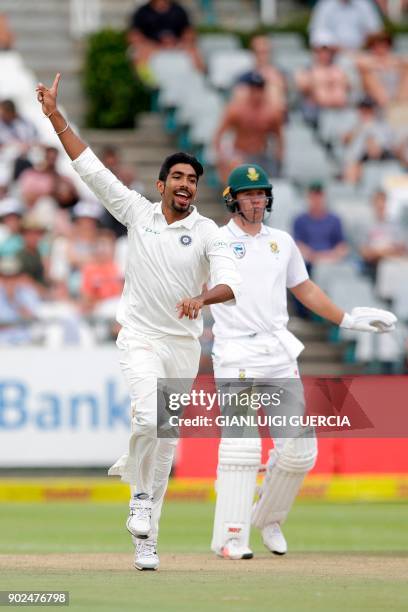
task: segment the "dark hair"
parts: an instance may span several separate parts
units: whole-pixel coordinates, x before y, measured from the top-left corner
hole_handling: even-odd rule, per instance
[[[159,176],[159,180],[165,182],[169,174],[172,167],[177,164],[187,164],[192,166],[195,171],[198,180],[201,175],[202,177],[204,170],[202,164],[193,156],[187,153],[183,152],[177,152],[167,157],[164,161],[160,169]]]
[[[1,101],[0,104],[3,108],[5,110],[14,114],[16,113],[16,106],[13,100],[7,99],[5,99]]]

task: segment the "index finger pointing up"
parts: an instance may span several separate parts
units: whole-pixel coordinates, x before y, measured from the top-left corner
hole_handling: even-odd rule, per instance
[[[60,79],[61,75],[62,74],[58,73],[57,74],[52,85],[51,90],[56,94],[57,92]]]

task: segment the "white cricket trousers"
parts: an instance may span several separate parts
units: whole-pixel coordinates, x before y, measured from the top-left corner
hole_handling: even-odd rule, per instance
[[[178,439],[157,437],[157,379],[181,379],[181,389],[189,393],[198,371],[201,349],[199,341],[191,337],[175,336],[168,335],[158,339],[153,339],[129,334],[128,330],[122,329],[119,334],[117,344],[120,351],[120,365],[128,386],[131,400],[131,433],[129,445],[129,453],[121,472],[122,480],[129,483],[135,493],[146,493],[153,498],[151,537],[157,538],[159,518]]]

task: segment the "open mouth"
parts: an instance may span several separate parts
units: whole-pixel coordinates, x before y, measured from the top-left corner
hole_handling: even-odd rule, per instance
[[[190,205],[191,199],[191,195],[188,191],[180,190],[174,193],[176,203],[182,206],[186,206]]]

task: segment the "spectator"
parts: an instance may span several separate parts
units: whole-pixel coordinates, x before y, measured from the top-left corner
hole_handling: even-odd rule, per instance
[[[340,218],[335,214],[328,212],[326,206],[324,189],[322,184],[318,182],[314,182],[310,184],[308,191],[308,212],[301,214],[295,219],[294,226],[294,237],[307,265],[309,272],[311,272],[313,264],[320,262],[336,262],[342,259],[348,254],[349,248],[344,237],[343,230]]]
[[[49,146],[44,148],[43,152],[44,154],[43,158],[35,167],[27,169],[21,174],[19,181],[19,185],[22,197],[27,206],[32,209],[39,199],[46,196],[51,196],[55,190],[57,179],[59,176],[56,166],[58,155],[58,150],[54,147]]]
[[[311,38],[323,32],[328,32],[332,35],[336,47],[346,50],[356,50],[361,48],[364,44],[368,35],[381,30],[382,24],[379,12],[370,0],[320,0],[313,10],[309,28]]]
[[[23,240],[21,234],[21,223],[23,211],[23,207],[19,201],[11,197],[6,197],[0,201],[0,257],[13,256],[23,247]]]
[[[366,271],[375,282],[378,263],[385,257],[395,257],[407,255],[407,246],[404,242],[404,238],[400,228],[397,224],[387,220],[387,205],[386,194],[382,191],[377,191],[373,197],[372,203],[374,211],[375,219],[374,223],[369,227],[361,242],[360,253],[365,265]]]
[[[0,102],[0,148],[11,145],[15,146],[19,151],[24,152],[31,145],[37,141],[38,134],[34,125],[29,121],[20,116],[17,112],[16,106],[12,100],[7,99]]]
[[[131,18],[129,41],[134,51],[135,62],[142,77],[146,69],[146,65],[153,53],[165,49],[181,49],[190,54],[194,63],[199,70],[203,69],[203,63],[195,43],[195,34],[192,28],[188,14],[180,4],[171,0],[150,0],[135,11]]]
[[[318,124],[319,112],[322,109],[337,108],[343,108],[347,105],[349,86],[347,75],[341,67],[335,64],[336,50],[332,34],[322,32],[315,36],[312,42],[313,50],[313,63],[310,68],[298,70],[295,74],[295,82],[299,91],[303,96],[302,106],[305,119],[316,128]]]
[[[33,337],[31,325],[37,319],[41,302],[38,294],[34,287],[25,278],[21,271],[21,265],[17,258],[13,257],[2,257],[0,260],[0,344],[20,344],[32,342]]]
[[[361,76],[363,86],[367,95],[371,97],[380,107],[386,107],[395,102],[408,102],[408,62],[406,58],[394,54],[392,50],[392,38],[387,32],[379,32],[368,36],[366,44],[367,52],[362,54],[358,60],[357,63]]]
[[[63,287],[67,286],[69,293],[75,296],[79,294],[81,283],[81,271],[83,266],[91,261],[94,255],[102,214],[101,206],[96,201],[79,201],[73,209],[74,222],[72,234],[67,237],[62,235],[53,241],[50,258],[50,277],[53,283],[57,283],[63,293]]]
[[[253,163],[261,165],[272,176],[279,176],[283,152],[282,116],[271,108],[265,86],[265,79],[257,72],[248,72],[240,78],[240,86],[245,85],[248,94],[237,99],[233,98],[226,107],[214,140],[214,145],[218,160],[218,168],[221,178],[225,182],[232,168],[240,164]],[[232,133],[232,141],[226,145],[223,137],[228,133]]]
[[[128,187],[130,187],[135,184],[136,180],[134,169],[122,163],[117,148],[111,145],[104,148],[101,154],[101,161],[120,181]],[[119,222],[105,209],[101,221],[102,225],[112,230],[119,237],[126,234],[127,232],[126,228]],[[143,185],[139,184],[138,185],[137,191],[143,193]]]
[[[10,28],[8,20],[5,14],[0,13],[0,51],[6,51],[12,49],[14,45],[14,34]]]
[[[114,320],[116,307],[123,288],[123,281],[118,267],[114,260],[115,240],[114,234],[109,230],[101,230],[96,241],[94,256],[82,269],[82,277],[81,292],[84,302],[84,311],[88,313],[98,311],[98,307],[105,305],[109,302],[114,304],[112,311]]]
[[[361,99],[358,105],[358,116],[356,119],[355,126],[343,136],[343,143],[345,146],[345,159],[344,178],[347,182],[354,183],[358,182],[361,177],[362,169],[362,165],[365,161],[374,160],[379,161],[393,158],[393,144],[394,137],[391,128],[378,114],[375,101],[368,97]]]
[[[33,215],[25,217],[22,224],[23,248],[15,255],[20,264],[21,272],[27,276],[40,294],[43,293],[47,285],[45,271],[44,261],[47,250],[47,245],[44,241],[44,237],[46,229]]]
[[[270,101],[271,106],[285,118],[287,107],[287,84],[284,76],[280,70],[271,63],[272,47],[271,40],[266,36],[259,35],[252,37],[250,46],[254,54],[255,62],[254,69],[264,78],[266,85],[266,91]]]

